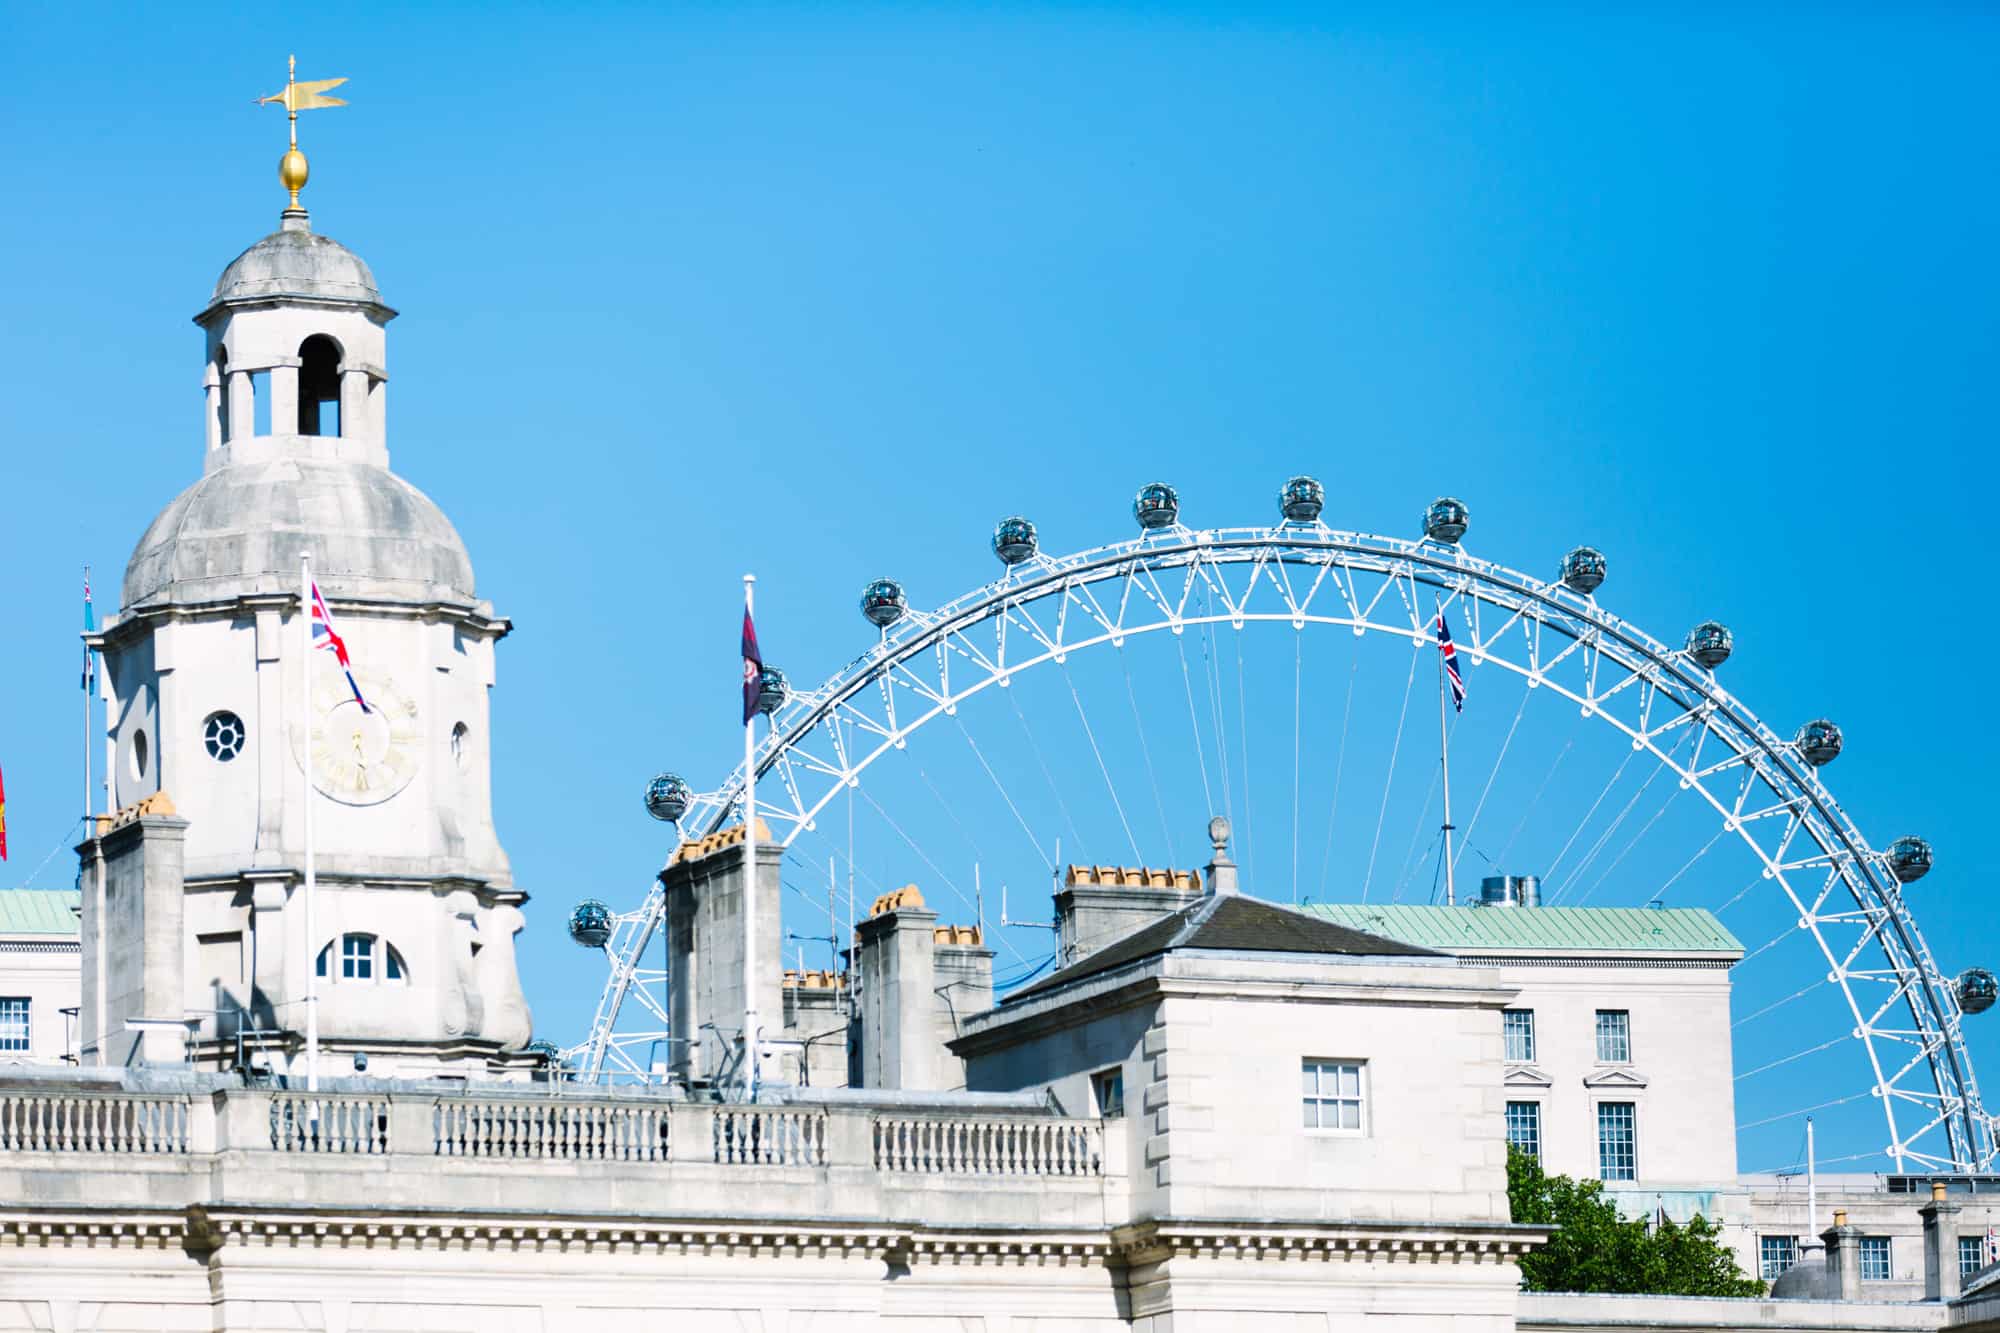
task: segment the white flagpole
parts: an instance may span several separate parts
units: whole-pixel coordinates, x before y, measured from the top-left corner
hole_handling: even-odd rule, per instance
[[[85,837],[95,836],[95,829],[89,820],[94,807],[91,708],[97,672],[94,651],[86,644],[86,667],[83,684],[83,746],[85,761],[85,798],[83,809],[85,820]],[[89,566],[85,565],[84,582],[87,608],[90,600],[89,583]]]
[[[315,852],[313,835],[314,783],[312,772],[314,732],[311,683],[312,671],[312,582],[309,553],[301,559],[301,678],[300,695],[304,732],[301,766],[304,781],[303,818],[304,856],[303,887],[305,920],[306,1026],[307,1091],[315,1094],[319,1089],[319,1040],[317,1006],[317,955],[312,947],[317,941]]]
[[[1806,1122],[1807,1189],[1808,1233],[1807,1239],[1816,1238],[1818,1222],[1814,1127],[1812,1118],[1808,1115]]]
[[[1440,601],[1437,612],[1437,631],[1434,636],[1439,654],[1439,706],[1443,799],[1442,846],[1446,882],[1447,906],[1455,905],[1455,880],[1451,837],[1453,826],[1450,809],[1450,796],[1447,717],[1445,703],[1446,687],[1444,655],[1442,645],[1443,616]]]
[[[757,834],[755,808],[754,725],[755,710],[744,723],[744,751],[745,789],[743,810],[745,823],[743,908],[745,953],[743,971],[745,998],[743,1045],[743,1085],[749,1097],[754,1098],[758,1079],[758,1036],[756,1004],[756,864]],[[754,573],[743,575],[745,616],[751,617],[753,608]]]

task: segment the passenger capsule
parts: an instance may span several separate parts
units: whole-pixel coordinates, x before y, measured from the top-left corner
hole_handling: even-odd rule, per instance
[[[1606,559],[1600,551],[1587,546],[1579,546],[1564,556],[1560,568],[1560,580],[1573,591],[1585,596],[1593,594],[1605,580],[1607,569]]]
[[[1891,872],[1900,883],[1912,883],[1924,877],[1932,869],[1933,855],[1932,848],[1925,839],[1915,836],[1904,836],[1896,839],[1889,845],[1887,857]]]
[[[1701,623],[1691,631],[1686,642],[1686,651],[1691,658],[1705,669],[1713,670],[1728,660],[1733,648],[1733,636],[1727,627],[1717,622],[1710,621]]]
[[[1156,530],[1173,526],[1178,521],[1178,498],[1176,490],[1166,483],[1156,482],[1142,487],[1133,500],[1133,516],[1143,530]]]
[[[1811,766],[1818,767],[1829,763],[1841,753],[1843,742],[1841,731],[1831,720],[1816,719],[1802,726],[1795,737],[1795,744],[1802,758]]]
[[[1020,565],[1034,556],[1037,549],[1037,534],[1034,524],[1024,517],[1011,516],[1001,520],[994,529],[991,545],[994,553],[1006,566]]]
[[[588,899],[577,904],[569,919],[569,932],[575,942],[584,947],[595,949],[604,947],[612,934],[612,918],[608,906],[600,900]]]
[[[1447,544],[1456,544],[1467,530],[1469,515],[1466,506],[1454,498],[1442,497],[1433,501],[1426,510],[1423,519],[1423,530],[1428,539]]]
[[[656,819],[665,822],[676,822],[684,815],[692,800],[692,793],[688,784],[676,774],[662,773],[649,782],[645,795],[646,809]]]
[[[1280,505],[1284,520],[1311,524],[1318,519],[1324,506],[1324,488],[1315,478],[1301,475],[1291,478],[1280,491]]]
[[[1961,1010],[1968,1015],[1981,1013],[1991,1008],[2000,996],[2000,983],[1992,972],[1982,968],[1971,968],[1960,974],[1955,983],[1956,996]]]
[[[866,586],[860,600],[860,609],[865,618],[878,628],[885,629],[903,617],[907,609],[907,600],[902,586],[892,579],[878,579]]]
[[[785,674],[777,667],[766,665],[761,670],[757,700],[757,710],[767,716],[776,712],[785,702],[789,696],[789,686]]]

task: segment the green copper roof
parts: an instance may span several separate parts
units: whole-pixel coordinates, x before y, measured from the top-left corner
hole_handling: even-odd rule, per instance
[[[1682,951],[1742,953],[1742,945],[1710,912],[1700,909],[1549,907],[1454,907],[1390,904],[1343,903],[1309,905],[1302,909],[1348,927],[1447,952],[1467,950],[1615,952]]]
[[[80,905],[80,894],[74,890],[0,889],[0,934],[49,934],[76,937],[79,933],[78,919],[73,909]]]

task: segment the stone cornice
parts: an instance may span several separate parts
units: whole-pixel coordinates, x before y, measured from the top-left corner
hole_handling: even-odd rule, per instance
[[[310,1247],[586,1254],[650,1254],[705,1257],[883,1259],[908,1246],[908,1229],[867,1223],[827,1224],[735,1220],[687,1221],[601,1217],[527,1217],[447,1215],[422,1211],[336,1214],[219,1205],[194,1206],[186,1211],[189,1242],[206,1250],[233,1247]]]
[[[908,1267],[1106,1268],[1159,1263],[1173,1259],[1476,1264],[1513,1262],[1546,1242],[1550,1228],[1506,1223],[1286,1222],[1273,1220],[1171,1219],[1148,1221],[1104,1230],[954,1229],[845,1220],[813,1221],[645,1218],[614,1216],[472,1214],[420,1209],[363,1211],[290,1209],[216,1203],[173,1209],[103,1209],[58,1205],[0,1212],[0,1247],[215,1251],[233,1248],[338,1249],[869,1260]]]
[[[1270,962],[1297,962],[1298,972],[1290,977],[1223,971],[1210,975],[1190,974],[1172,967],[1172,955],[1153,955],[1118,970],[1080,979],[1069,986],[998,1007],[971,1020],[966,1032],[948,1044],[955,1054],[965,1056],[1030,1037],[1075,1027],[1108,1013],[1167,998],[1197,998],[1409,1006],[1500,1007],[1515,997],[1516,988],[1477,980],[1461,982],[1411,981],[1395,974],[1401,969],[1387,968],[1363,981],[1350,974],[1334,979],[1311,975],[1312,963],[1272,956]],[[1241,961],[1233,955],[1209,955],[1220,962]]]
[[[1362,1220],[1324,1223],[1213,1219],[1162,1219],[1114,1229],[1113,1240],[1120,1259],[1129,1264],[1156,1263],[1175,1258],[1348,1261],[1355,1262],[1497,1263],[1515,1261],[1548,1241],[1552,1228],[1509,1223],[1406,1223]]]
[[[99,631],[82,635],[85,642],[97,651],[121,647],[167,621],[233,618],[262,609],[293,611],[299,602],[296,594],[258,593],[200,602],[172,603],[147,602],[118,612]],[[490,603],[471,604],[436,600],[413,602],[328,597],[329,609],[380,618],[446,622],[499,640],[512,631],[511,619],[493,614]]]

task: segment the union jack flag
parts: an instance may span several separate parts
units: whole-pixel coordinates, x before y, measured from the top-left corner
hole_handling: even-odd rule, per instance
[[[354,700],[366,712],[373,712],[355,681],[348,653],[343,639],[333,628],[330,614],[315,581],[311,584],[312,604],[311,634],[314,648],[332,652],[348,683]]]
[[[1467,692],[1461,673],[1450,631],[1440,605],[1437,615],[1437,639],[1442,658],[1444,675],[1448,684],[1455,709],[1461,713]]]

